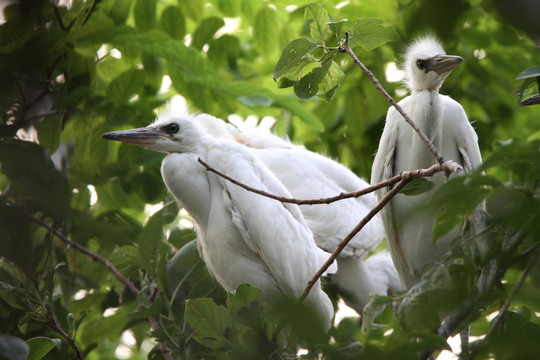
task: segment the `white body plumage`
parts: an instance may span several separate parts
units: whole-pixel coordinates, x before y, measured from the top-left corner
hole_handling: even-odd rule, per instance
[[[410,46],[406,55],[405,71],[407,75],[407,83],[412,94],[398,103],[428,137],[444,158],[458,162],[468,174],[481,164],[481,157],[477,141],[477,135],[469,122],[462,106],[448,96],[440,95],[438,91],[446,76],[463,60],[459,57],[446,55],[440,44],[432,38],[428,37],[419,40]],[[427,263],[440,259],[449,249],[451,239],[459,234],[458,229],[453,230],[434,243],[432,237],[435,215],[420,211],[432,193],[425,193],[417,196],[398,195],[382,210],[383,220],[393,259],[404,286],[411,287]],[[384,129],[373,165],[371,183],[375,184],[402,172],[429,167],[435,163],[435,159],[418,135],[395,108],[391,107],[388,112]],[[445,181],[445,174],[439,173],[431,179],[436,185],[435,189]],[[388,189],[382,189],[377,192],[379,200],[385,195]]]
[[[309,281],[329,255],[316,246],[311,233],[297,205],[284,204],[247,191],[206,170],[198,161],[199,157],[215,168],[253,187],[283,196],[291,197],[287,190],[265,166],[244,146],[226,139],[216,139],[209,136],[196,125],[191,116],[175,118],[160,118],[149,127],[104,134],[104,138],[136,144],[152,150],[168,153],[162,164],[162,175],[166,186],[179,202],[192,216],[197,223],[198,243],[201,254],[210,272],[226,290],[233,291],[241,284],[246,283],[261,288],[263,298],[270,298],[280,293],[297,299]],[[327,328],[333,315],[332,303],[317,281],[306,300],[318,310]]]

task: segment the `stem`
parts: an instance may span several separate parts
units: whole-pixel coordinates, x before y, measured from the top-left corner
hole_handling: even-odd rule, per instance
[[[82,360],[84,359],[84,356],[78,348],[75,343],[73,339],[70,335],[65,332],[56,322],[52,321],[48,321],[46,324],[52,329],[61,335],[68,343],[72,348],[74,351],[77,358],[77,359]]]
[[[379,92],[381,92],[386,99],[390,102],[403,117],[408,124],[416,131],[436,159],[439,164],[445,161],[444,157],[440,154],[433,144],[425,134],[415,123],[403,109],[380,84],[380,83],[374,75],[357,57],[349,46],[349,35],[346,31],[345,36],[345,41],[344,46],[339,47],[339,51],[349,54],[353,60],[367,75],[373,83]]]
[[[73,241],[67,237],[61,232],[57,229],[53,228],[41,220],[37,218],[23,210],[26,216],[33,221],[48,231],[56,236],[65,243],[74,248],[80,252],[90,257],[91,259],[100,263],[108,269],[118,280],[132,291],[136,295],[140,295],[140,290],[130,281],[126,278],[117,270],[115,266],[106,259],[95,253],[89,250],[80,244]]]
[[[282,202],[300,205],[331,204],[330,203],[349,198],[355,198],[388,186],[392,186],[402,180],[404,176],[412,176],[412,178],[433,176],[435,173],[443,171],[449,173],[453,172],[458,173],[463,171],[462,167],[454,161],[445,161],[442,163],[433,165],[429,168],[406,172],[404,172],[384,181],[357,191],[351,192],[341,193],[332,197],[307,200],[283,197],[260,190],[244,184],[220,171],[214,168],[200,158],[198,158],[198,162],[202,164],[208,171],[212,172],[234,184],[254,193]]]
[[[361,231],[364,226],[397,194],[411,181],[415,178],[407,175],[401,179],[383,198],[358,224],[338,245],[334,251],[327,260],[308,283],[299,299],[301,303],[308,295],[311,289],[318,280],[327,270],[333,262],[334,262],[341,252],[356,234]]]
[[[100,263],[108,269],[121,283],[127,287],[136,295],[140,295],[140,290],[130,281],[126,278],[117,270],[115,266],[106,259],[95,253],[87,249],[83,246],[71,240],[62,233],[44,222],[23,210],[23,213],[30,219],[56,236],[65,243],[91,258],[91,259]],[[48,323],[48,325],[60,333],[70,344],[77,351],[72,339],[60,327],[53,323]],[[159,346],[163,356],[167,360],[173,360],[164,342],[159,342]],[[155,331],[159,331],[160,327],[157,321],[152,317],[148,317],[149,321],[154,332]],[[77,354],[78,359],[83,359],[82,354],[81,357]],[[62,330],[61,332],[57,329]]]

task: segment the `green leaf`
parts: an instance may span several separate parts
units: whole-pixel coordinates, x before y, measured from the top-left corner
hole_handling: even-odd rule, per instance
[[[53,115],[54,116],[49,116],[42,120],[40,123],[36,124],[36,128],[38,131],[38,137],[40,145],[44,146],[51,154],[58,148],[60,140],[60,136],[62,131],[62,121],[60,117]]]
[[[402,194],[409,196],[413,196],[418,195],[431,190],[435,185],[434,183],[424,178],[417,178],[408,183],[401,191]]]
[[[5,336],[0,336],[0,353],[3,358],[10,360],[27,360],[29,353],[29,348],[27,344],[21,339],[16,337],[4,335]]]
[[[254,39],[254,47],[259,50],[260,53],[264,55],[270,55],[277,49],[278,39],[278,26],[279,28],[277,13],[272,7],[265,5],[258,11],[253,25]]]
[[[320,66],[315,68],[309,73],[303,77],[294,85],[294,89],[295,93],[299,98],[303,99],[307,99],[317,94],[319,90],[319,85],[324,79],[326,75],[329,70],[332,63],[332,58],[328,57]]]
[[[172,201],[149,218],[141,233],[137,242],[140,262],[145,271],[150,274],[155,274],[160,248],[161,247],[164,233],[163,229],[166,223],[171,222],[170,215],[176,215],[176,204]]]
[[[223,19],[215,17],[210,17],[203,20],[197,28],[193,35],[191,46],[197,49],[201,50],[204,45],[208,44],[212,41],[217,30],[218,30],[225,25]]]
[[[161,29],[171,36],[171,38],[179,40],[183,39],[186,33],[186,27],[184,15],[179,7],[173,6],[167,6],[161,15],[160,24]]]
[[[238,313],[242,307],[247,307],[251,303],[260,300],[261,290],[255,287],[250,286],[246,284],[242,284],[241,286],[236,289],[235,293],[227,293],[227,305],[228,311],[232,318],[235,318]]]
[[[133,96],[137,94],[144,83],[144,72],[139,69],[131,69],[124,72],[118,76],[111,82],[106,91],[106,95],[115,103],[119,105],[127,103]]]
[[[318,48],[316,43],[305,38],[299,38],[290,42],[283,50],[273,72],[273,79],[276,80],[283,75],[284,75],[293,80],[298,80],[293,76],[292,78],[290,74],[297,74],[308,64],[316,61],[316,59],[307,57],[305,56]]]
[[[58,220],[65,219],[68,214],[71,195],[71,190],[67,180],[55,167],[46,151],[40,146],[31,142],[16,140],[11,140],[7,141],[0,141],[0,161],[3,171],[11,180],[20,200],[37,206]]]
[[[156,28],[157,18],[156,12],[157,4],[157,0],[136,0],[134,9],[134,13],[135,23],[138,28],[145,31]]]
[[[349,37],[349,46],[353,48],[361,45],[366,51],[370,51],[390,41],[397,41],[401,38],[394,27],[389,25],[384,25],[382,20],[374,18],[361,18],[356,20],[353,26],[348,29]]]
[[[166,266],[166,278],[168,288],[170,293],[181,299],[194,298],[198,298],[208,296],[212,296],[212,298],[218,298],[223,297],[223,291],[221,287],[213,277],[208,272],[206,266],[200,256],[197,247],[197,240],[192,240],[181,248],[169,261]]]
[[[520,73],[520,74],[516,76],[516,79],[520,80],[521,79],[534,78],[540,76],[540,66],[534,66],[529,68],[528,68]]]
[[[35,337],[28,340],[27,343],[30,348],[30,353],[27,360],[39,360],[45,357],[50,351],[56,347],[59,352],[61,348],[61,340],[57,338]]]
[[[225,334],[226,329],[233,325],[225,307],[216,305],[212,299],[203,298],[191,299],[187,301],[185,308],[185,320],[194,330],[194,338],[201,344],[211,349],[216,350],[225,349],[228,344]]]
[[[329,33],[329,28],[328,23],[330,20],[328,13],[324,7],[321,3],[310,4],[305,10],[304,17],[307,20],[313,20],[310,25],[310,34],[314,41],[318,44],[325,45],[325,41]]]
[[[340,85],[342,80],[344,79],[345,75],[338,64],[332,61],[330,67],[323,80],[322,84],[323,100],[330,101],[335,93],[335,92]]]
[[[114,20],[115,24],[120,25],[125,23],[129,15],[133,1],[134,0],[114,0],[114,2],[109,13],[110,17]]]

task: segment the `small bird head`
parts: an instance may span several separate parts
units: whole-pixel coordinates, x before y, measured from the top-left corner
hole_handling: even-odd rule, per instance
[[[185,116],[174,117],[162,116],[158,117],[154,123],[146,127],[120,131],[109,132],[102,135],[104,139],[119,141],[136,145],[159,152],[170,153],[176,152],[181,153],[196,152],[205,142],[206,137],[202,131],[195,123],[192,115],[183,115]]]
[[[460,57],[446,54],[440,43],[432,37],[421,37],[409,46],[405,55],[405,67],[406,81],[407,85],[411,91],[421,91],[425,90],[438,91],[444,80],[454,68],[458,66],[464,59]]]

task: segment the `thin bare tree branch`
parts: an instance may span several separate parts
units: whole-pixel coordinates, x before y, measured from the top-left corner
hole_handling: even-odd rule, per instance
[[[384,181],[357,191],[341,193],[337,195],[326,198],[312,199],[303,199],[289,198],[269,193],[259,189],[254,188],[237,180],[214,168],[199,157],[198,162],[202,164],[208,171],[212,172],[234,184],[254,193],[285,203],[291,203],[299,205],[305,205],[328,204],[345,199],[352,198],[356,198],[366,194],[388,186],[392,186],[400,181],[406,176],[412,176],[413,178],[433,176],[435,173],[443,171],[446,173],[462,173],[463,169],[460,165],[453,161],[447,160],[442,163],[433,165],[430,168],[404,172]]]
[[[381,92],[390,103],[402,115],[405,120],[418,134],[436,159],[439,164],[445,161],[444,157],[439,152],[425,134],[402,108],[382,86],[378,80],[374,75],[357,57],[348,44],[349,35],[346,31],[344,45],[339,47],[338,50],[343,53],[347,53],[353,60],[366,74],[373,83],[379,92]]]
[[[56,322],[51,320],[46,323],[50,328],[60,334],[68,343],[71,346],[74,351],[77,358],[77,359],[82,360],[84,359],[84,355],[82,353],[76,345],[72,337],[63,330],[61,326],[59,326]]]
[[[22,210],[28,218],[51,233],[56,236],[62,241],[82,253],[90,257],[91,259],[100,263],[108,269],[120,282],[122,284],[128,288],[136,295],[140,295],[140,291],[131,281],[126,278],[118,271],[114,265],[110,263],[107,259],[89,250],[83,246],[71,240],[61,232],[24,210]],[[164,342],[159,342],[159,346],[163,356],[166,360],[173,360]],[[160,330],[160,326],[156,320],[152,317],[148,317],[149,321],[153,330],[158,331]],[[64,334],[53,327],[55,323],[48,323],[47,325],[57,331],[65,338]],[[66,339],[75,350],[78,351],[73,341],[71,343],[66,337]],[[77,354],[78,359],[83,359],[83,357],[79,357],[79,354]]]

